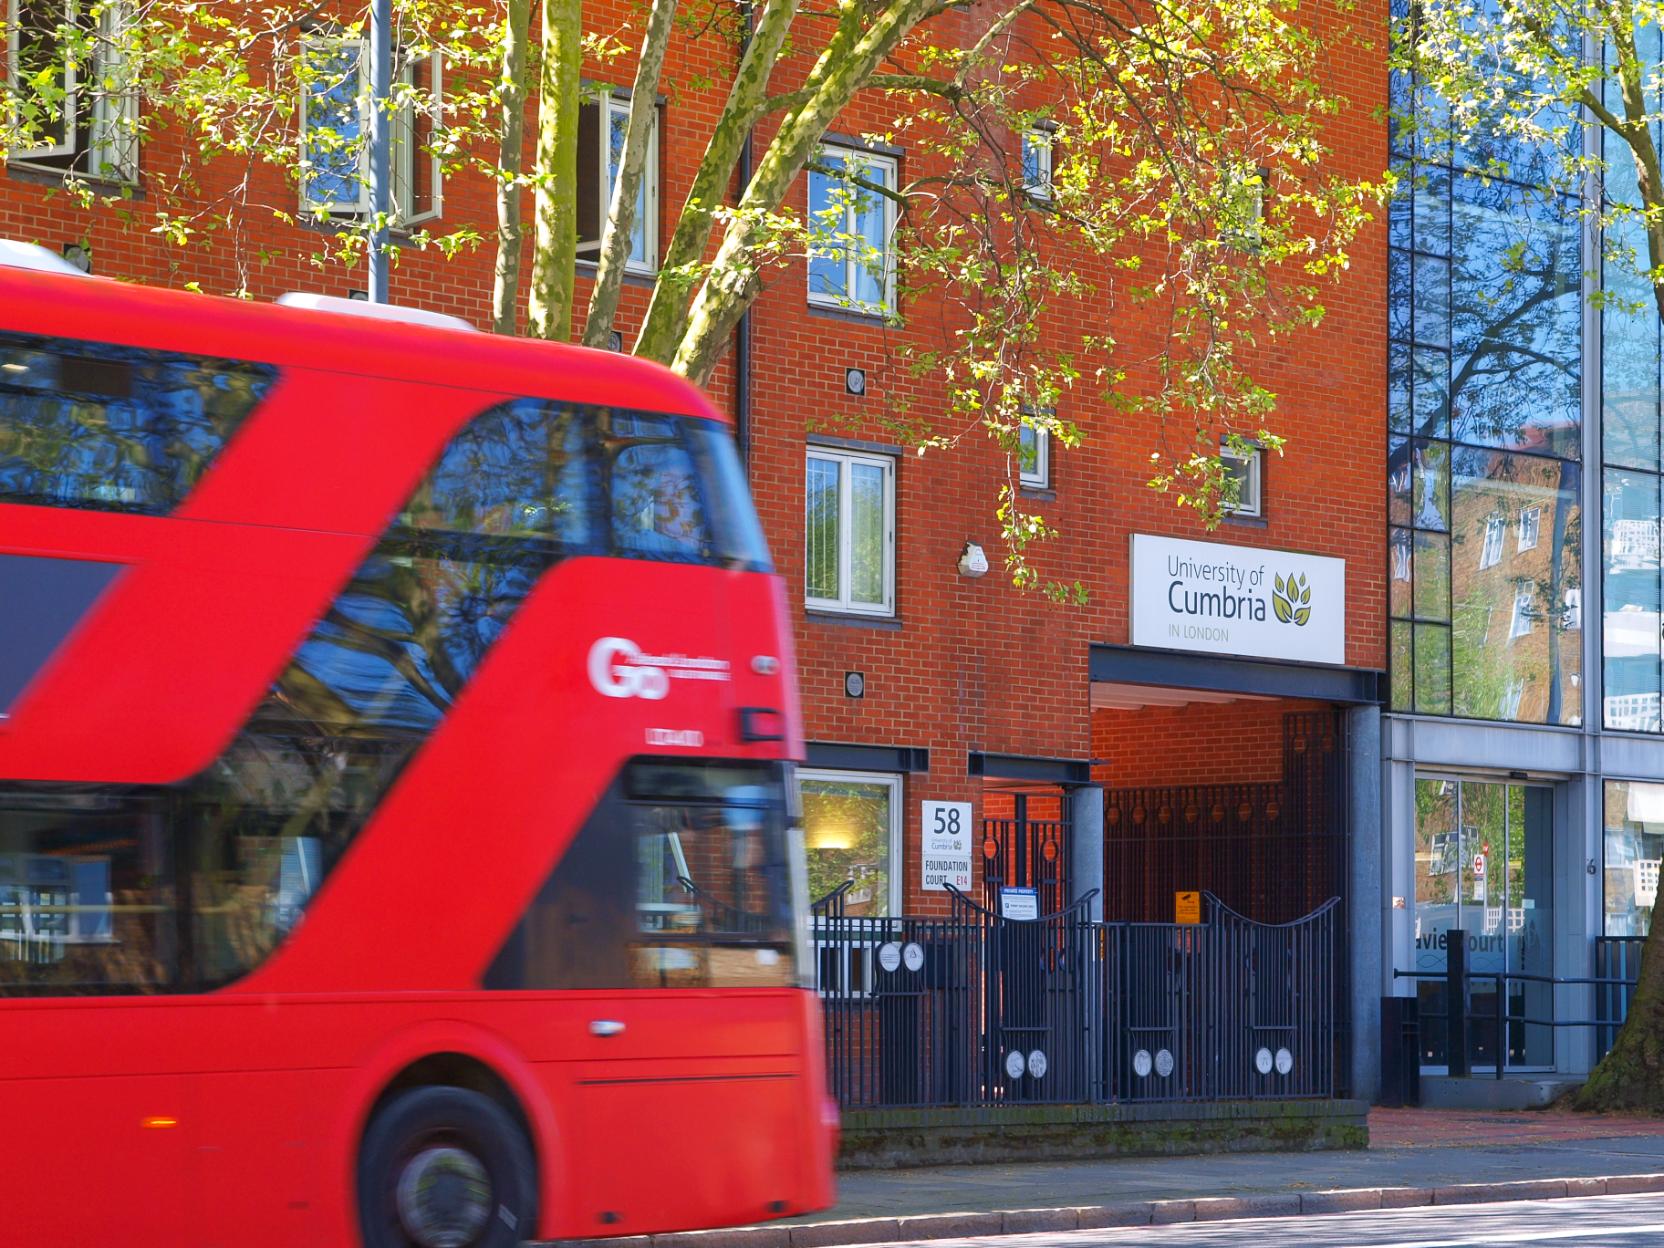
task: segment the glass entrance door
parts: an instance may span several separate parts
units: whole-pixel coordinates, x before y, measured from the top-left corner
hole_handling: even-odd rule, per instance
[[[1499,1003],[1497,974],[1549,977],[1552,973],[1553,859],[1553,801],[1549,787],[1449,778],[1418,777],[1416,784],[1416,848],[1415,971],[1442,973],[1446,964],[1445,941],[1458,938],[1466,942],[1470,985],[1468,1008],[1469,1067],[1494,1069],[1499,1055],[1498,1012],[1506,1014],[1501,1043],[1505,1068],[1538,1069],[1553,1067],[1552,984],[1508,978]],[[1422,1059],[1425,1067],[1447,1067],[1445,985],[1439,981],[1417,980],[1422,1016]]]

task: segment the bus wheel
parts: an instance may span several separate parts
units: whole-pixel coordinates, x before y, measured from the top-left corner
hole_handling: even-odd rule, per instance
[[[535,1233],[536,1177],[532,1151],[520,1127],[501,1105],[480,1093],[453,1087],[427,1087],[401,1092],[376,1113],[363,1139],[358,1168],[360,1222],[365,1248],[511,1248]]]

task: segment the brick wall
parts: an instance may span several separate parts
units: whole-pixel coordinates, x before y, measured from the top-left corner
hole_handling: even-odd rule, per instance
[[[1115,413],[1087,387],[1062,401],[1058,414],[1083,429],[1085,445],[1052,455],[1053,497],[1028,500],[1064,535],[1034,556],[1043,577],[1087,586],[1089,605],[1063,608],[1013,590],[1001,574],[995,496],[1007,467],[995,444],[974,430],[953,450],[897,454],[897,613],[893,623],[811,620],[801,608],[806,427],[831,421],[864,438],[885,441],[881,416],[904,402],[912,413],[943,410],[939,389],[897,368],[893,348],[905,334],[937,334],[941,307],[909,306],[912,330],[809,309],[802,265],[771,273],[753,314],[751,484],[779,567],[798,606],[794,629],[809,739],[929,747],[931,772],[906,778],[904,858],[908,908],[941,913],[947,895],[918,893],[919,801],[931,798],[979,802],[983,783],[966,775],[968,750],[1108,761],[1103,771],[1117,783],[1163,783],[1227,755],[1246,780],[1277,756],[1269,708],[1195,709],[1183,716],[1143,713],[1098,731],[1089,705],[1088,646],[1128,642],[1128,538],[1141,532],[1319,553],[1347,560],[1348,663],[1384,666],[1384,483],[1386,238],[1383,219],[1356,243],[1346,284],[1324,292],[1328,314],[1320,328],[1248,361],[1279,398],[1272,426],[1290,440],[1286,455],[1266,465],[1264,522],[1228,524],[1210,539],[1192,514],[1146,488],[1148,456],[1165,433]],[[364,285],[363,271],[310,260],[327,240],[317,229],[247,212],[241,239],[209,235],[178,249],[149,232],[156,207],[141,189],[125,214],[80,208],[38,176],[15,170],[0,175],[0,236],[62,244],[90,240],[100,274],[166,285],[247,290],[258,299],[296,288],[342,294]],[[732,50],[715,39],[673,48],[665,81],[679,84],[661,118],[661,248],[723,96]],[[1327,52],[1330,85],[1350,102],[1328,133],[1340,176],[1373,176],[1386,166],[1384,37],[1371,46],[1336,37]],[[492,256],[485,247],[447,262],[434,253],[403,250],[391,281],[394,300],[488,322]],[[1112,327],[1131,361],[1149,358],[1160,325],[1118,293],[1117,279],[1104,262],[1082,257],[1080,271],[1104,293],[1095,307],[1061,312],[1047,332],[1074,337]],[[459,174],[446,182],[443,228],[495,226],[492,192],[484,180]],[[896,104],[866,93],[832,128],[844,134],[890,131]],[[967,539],[985,546],[995,567],[981,580],[962,577],[955,566]],[[289,208],[296,192],[264,171],[252,180],[253,202]],[[618,322],[628,342],[646,305],[647,284],[630,279]],[[141,162],[152,170],[180,160],[179,140],[161,134],[147,146]],[[225,162],[203,178],[208,195],[227,195],[244,171]],[[1351,18],[1366,30],[1385,31],[1384,0],[1366,0]],[[587,68],[593,78],[627,85],[634,70],[629,58]],[[599,30],[625,21],[624,6],[596,4],[586,16]],[[845,368],[866,368],[869,392],[859,400],[844,393]],[[735,401],[730,360],[711,386],[719,403]],[[851,669],[866,674],[865,698],[846,698],[843,677]],[[919,171],[904,151],[903,178]],[[800,51],[785,76],[809,63]]]

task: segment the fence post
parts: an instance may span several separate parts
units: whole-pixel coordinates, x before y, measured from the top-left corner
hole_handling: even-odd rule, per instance
[[[1447,1024],[1447,1067],[1452,1076],[1465,1077],[1470,1073],[1467,1034],[1467,970],[1466,966],[1467,938],[1465,929],[1453,928],[1444,933],[1447,959],[1446,978]]]

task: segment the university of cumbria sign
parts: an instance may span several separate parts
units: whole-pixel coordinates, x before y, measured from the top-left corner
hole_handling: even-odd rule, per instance
[[[1139,646],[1334,664],[1345,663],[1345,562],[1334,558],[1136,534],[1132,538],[1130,601],[1132,643]]]

